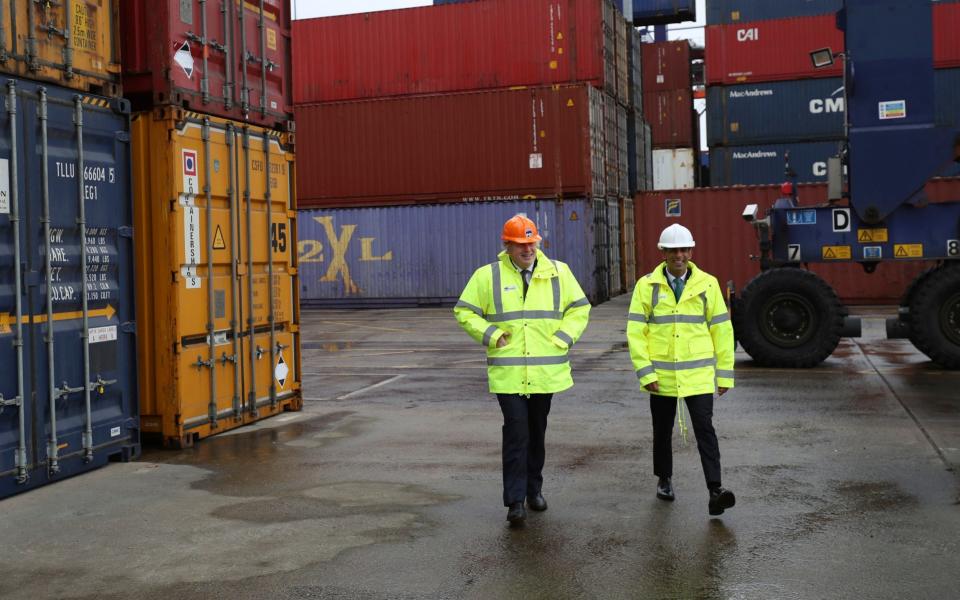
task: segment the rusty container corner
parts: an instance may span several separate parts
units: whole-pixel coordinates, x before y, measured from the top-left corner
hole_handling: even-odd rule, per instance
[[[121,38],[124,95],[132,102],[134,110],[148,110],[155,106],[169,104],[234,120],[293,133],[292,111],[292,66],[290,0],[266,0],[223,2],[187,2],[172,0],[123,0],[120,6],[120,21],[125,35]]]
[[[119,12],[120,0],[105,0],[98,2],[38,2],[34,0],[12,0],[3,4],[0,16],[0,52],[4,56],[0,63],[0,72],[35,80],[55,83],[81,92],[111,97],[121,96],[119,48]]]
[[[142,367],[140,389],[142,424],[145,439],[160,438],[166,446],[182,447],[204,437],[286,411],[302,408],[300,354],[294,156],[288,145],[289,134],[168,107],[135,114],[132,126],[136,236],[137,285],[138,343]]]

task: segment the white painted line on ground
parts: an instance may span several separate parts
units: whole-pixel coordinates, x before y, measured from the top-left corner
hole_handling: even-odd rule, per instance
[[[338,397],[337,400],[342,400],[347,399],[365,392],[388,384],[405,377],[407,375],[399,374],[388,379],[372,385],[364,387],[344,395]]]

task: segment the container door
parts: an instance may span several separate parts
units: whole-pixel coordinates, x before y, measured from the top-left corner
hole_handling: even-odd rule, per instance
[[[261,407],[269,405],[274,410],[280,402],[296,398],[292,407],[299,409],[297,305],[297,295],[294,265],[296,244],[295,233],[295,204],[293,198],[293,156],[282,149],[277,135],[260,129],[244,128],[237,135],[240,143],[236,146],[236,159],[240,193],[243,200],[237,219],[241,253],[239,258],[242,275],[239,282],[241,290],[241,360],[244,376],[244,401],[248,418],[256,418]]]
[[[620,214],[619,199],[615,197],[610,197],[607,201],[607,224],[609,235],[608,253],[609,257],[608,263],[609,267],[609,287],[611,297],[623,292],[621,276],[621,258],[620,247],[621,243],[620,228]]]
[[[595,303],[602,302],[609,299],[609,255],[608,251],[609,239],[609,231],[606,224],[607,218],[607,203],[605,198],[593,199],[594,252],[596,259],[595,277],[596,283],[596,296]]]
[[[236,29],[232,32],[233,38],[234,64],[239,66],[235,74],[240,106],[244,115],[249,114],[259,122],[267,121],[272,114],[281,122],[292,109],[288,103],[293,94],[290,79],[291,64],[289,0],[234,0],[233,4],[236,10]]]
[[[7,126],[16,121],[12,145],[8,134],[0,177],[11,193],[6,196],[4,241],[19,238],[19,247],[5,242],[4,324],[0,324],[0,336],[25,343],[9,355],[8,344],[0,343],[10,369],[3,378],[3,394],[25,398],[23,415],[8,409],[0,417],[4,446],[17,438],[18,478],[27,475],[32,485],[101,465],[114,453],[128,458],[138,452],[139,434],[137,412],[132,272],[132,241],[127,114],[116,114],[121,104],[54,87],[46,88],[20,81],[23,92],[7,94]],[[19,222],[10,220],[16,199]]]

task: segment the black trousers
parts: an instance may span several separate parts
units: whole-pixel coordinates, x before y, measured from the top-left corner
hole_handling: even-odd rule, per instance
[[[715,431],[712,424],[713,394],[701,394],[684,398],[690,415],[704,474],[708,488],[721,486],[721,471],[719,447]],[[677,398],[650,394],[650,400],[653,428],[654,447],[653,451],[654,473],[657,477],[672,477],[672,440],[673,424],[676,417]]]
[[[541,492],[543,480],[542,471],[545,460],[545,449],[544,445],[547,420],[551,405],[552,394],[534,394],[527,396],[516,394],[497,394],[504,420],[502,431],[503,493],[504,506],[523,501],[529,496],[535,496]]]

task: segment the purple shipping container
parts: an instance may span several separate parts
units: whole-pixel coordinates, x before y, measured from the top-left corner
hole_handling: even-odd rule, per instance
[[[366,307],[388,306],[447,305],[454,303],[475,269],[494,260],[503,247],[499,235],[504,221],[521,212],[536,222],[543,239],[541,247],[548,257],[567,263],[590,300],[595,303],[606,300],[608,248],[596,240],[608,239],[609,235],[595,236],[595,228],[602,227],[606,219],[595,222],[594,201],[585,198],[559,201],[519,201],[300,210],[298,247],[302,305]],[[454,236],[435,236],[436,231],[457,232]]]

